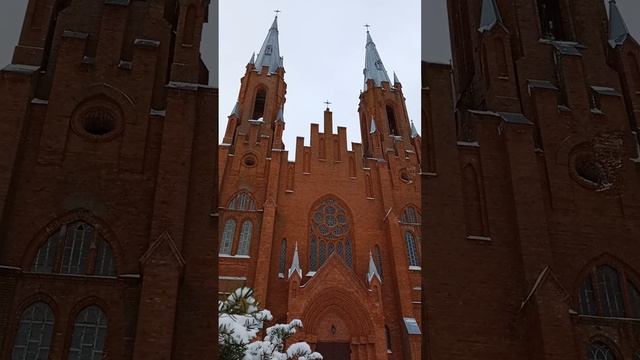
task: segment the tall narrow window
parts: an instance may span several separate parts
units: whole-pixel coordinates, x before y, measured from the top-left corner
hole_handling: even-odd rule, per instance
[[[257,120],[263,117],[264,115],[265,106],[266,102],[266,91],[263,89],[261,89],[257,91],[254,104],[254,107],[252,119]]]
[[[61,272],[65,274],[85,274],[87,267],[87,261],[93,234],[93,228],[87,224],[82,222],[77,222],[69,226],[67,230],[67,235],[64,247],[63,259],[62,263]]]
[[[482,202],[478,180],[475,169],[470,165],[466,165],[463,171],[464,180],[463,183],[463,194],[465,206],[465,215],[467,227],[467,235],[484,235],[483,217],[482,208]]]
[[[497,77],[508,77],[509,73],[508,72],[507,53],[502,38],[496,38],[495,41],[496,51],[495,53],[497,70],[498,70]]]
[[[104,276],[115,276],[115,270],[114,261],[111,249],[107,242],[103,240],[99,240],[97,247],[96,262],[95,271],[95,275]]]
[[[237,253],[237,255],[249,255],[251,238],[252,236],[252,222],[247,219],[242,225],[239,242]]]
[[[562,22],[560,0],[538,0],[538,12],[541,30],[543,38],[554,40],[566,40],[564,35]]]
[[[231,255],[231,250],[235,233],[236,224],[235,220],[231,219],[225,223],[223,233],[222,240],[220,244],[220,249],[219,253],[222,255]]]
[[[408,262],[410,267],[419,267],[419,264],[417,246],[415,236],[411,232],[407,231],[405,234],[405,241],[406,245]]]
[[[618,272],[613,268],[607,265],[605,265],[598,268],[597,273],[597,277],[600,284],[601,303],[604,316],[611,317],[624,317],[625,313],[622,294]]]
[[[589,345],[587,352],[587,360],[615,360],[615,357],[610,348],[606,345],[600,342],[596,342]]]
[[[387,352],[391,352],[392,348],[391,336],[389,328],[385,325],[385,332],[386,340]]]
[[[594,292],[593,284],[591,276],[587,276],[580,290],[579,299],[580,313],[586,315],[596,315],[597,311]]]
[[[56,256],[57,245],[59,241],[60,231],[52,235],[43,246],[39,249],[34,262],[32,266],[32,271],[40,273],[50,273],[54,271]]]
[[[354,178],[356,177],[356,170],[355,159],[351,156],[349,156],[349,177]]]
[[[636,56],[635,57],[633,53],[629,52],[627,56],[631,71],[630,77],[632,80],[632,87],[630,90],[633,92],[640,92],[640,62]]]
[[[386,111],[389,128],[389,131],[390,135],[399,135],[396,120],[395,111],[393,107],[389,105],[386,106]]]
[[[279,276],[284,277],[286,266],[286,253],[287,241],[285,237],[281,242],[280,256],[279,259]]]
[[[76,317],[68,359],[71,360],[98,360],[103,358],[104,352],[105,341],[107,333],[107,320],[105,315],[99,307],[95,306],[89,306],[80,312]]]
[[[323,264],[330,255],[335,252],[338,256],[342,258],[348,266],[352,266],[352,240],[350,230],[350,223],[346,211],[336,199],[330,198],[321,202],[313,211],[310,223],[309,253],[310,267],[311,271],[314,271]]]
[[[627,287],[629,292],[629,299],[630,307],[632,312],[631,316],[635,318],[640,318],[640,292],[636,286],[632,283],[630,281],[627,283]]]
[[[322,159],[326,159],[326,150],[325,141],[323,137],[321,137],[319,141],[319,158]]]
[[[45,303],[37,302],[28,307],[22,314],[20,319],[19,328],[16,336],[11,359],[14,360],[33,360],[48,359],[54,323],[54,314],[50,307]]]
[[[184,23],[183,42],[182,40],[183,45],[193,45],[194,41],[197,12],[195,5],[190,5],[187,10]]]
[[[377,244],[374,249],[375,263],[378,273],[379,274],[381,279],[383,279],[382,262],[382,258],[380,248]]]

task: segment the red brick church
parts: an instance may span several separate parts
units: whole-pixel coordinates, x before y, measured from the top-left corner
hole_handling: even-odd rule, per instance
[[[630,34],[615,1],[609,1],[609,19],[603,1],[537,0],[450,0],[448,4],[453,53],[453,65],[423,63],[423,257],[424,291],[423,320],[425,327],[423,355],[430,359],[640,360],[640,156],[638,142],[638,122],[640,118],[640,46]],[[638,21],[638,14],[627,14],[628,20]]]
[[[408,117],[401,83],[396,76],[390,79],[370,34],[366,34],[363,91],[354,104],[358,103],[362,144],[347,144],[347,128],[334,129],[331,109],[324,110],[322,127],[311,123],[310,146],[304,146],[304,138],[298,136],[294,161],[289,161],[282,139],[287,121],[301,121],[284,117],[286,94],[285,68],[280,52],[276,16],[259,51],[251,57],[242,80],[237,103],[228,118],[228,123],[219,152],[219,239],[219,290],[222,297],[244,284],[255,289],[257,299],[272,312],[277,323],[301,319],[305,327],[297,335],[298,340],[304,340],[328,359],[420,359],[421,271],[420,138]]]

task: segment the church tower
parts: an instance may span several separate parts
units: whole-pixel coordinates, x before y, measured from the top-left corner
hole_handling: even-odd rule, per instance
[[[630,35],[615,1],[609,1],[609,19],[603,1],[543,0],[464,0],[448,2],[454,66],[423,63],[423,129],[427,132],[422,155],[432,163],[424,174],[423,203],[429,216],[425,218],[425,299],[427,307],[422,321],[428,320],[424,346],[432,359],[628,359],[640,356],[636,324],[640,316],[640,251],[637,246],[640,186],[637,138],[637,42]],[[452,355],[451,350],[464,345],[465,351]]]
[[[360,97],[360,102],[358,110],[360,115],[360,123],[363,145],[365,149],[365,156],[373,158],[388,159],[387,152],[391,151],[397,154],[399,142],[403,143],[407,148],[413,148],[414,140],[418,135],[414,125],[409,120],[401,84],[394,71],[392,83],[368,30],[366,36],[366,46],[364,76],[364,87]]]
[[[200,57],[201,33],[208,16],[209,0],[30,0],[12,63],[0,70],[0,144],[0,359],[56,359],[89,358],[130,359],[189,359],[216,356],[215,324],[216,260],[216,185],[217,119],[217,90],[208,86],[208,72]]]
[[[293,341],[303,340],[328,359],[419,359],[421,333],[419,325],[421,308],[420,267],[420,210],[418,198],[420,186],[419,136],[408,120],[401,84],[397,79],[391,84],[370,35],[367,33],[365,89],[360,98],[361,128],[365,145],[357,143],[347,146],[347,129],[339,126],[334,130],[332,111],[328,106],[319,118],[323,124],[311,123],[309,145],[302,136],[297,138],[294,161],[289,161],[289,151],[282,142],[285,121],[283,116],[286,90],[285,75],[278,39],[278,20],[276,16],[258,54],[252,56],[242,79],[237,102],[228,118],[227,129],[218,153],[220,200],[217,215],[220,221],[218,294],[223,298],[240,286],[254,287],[256,299],[271,312],[278,324],[300,319],[304,325]],[[378,122],[374,129],[369,127],[373,118]]]

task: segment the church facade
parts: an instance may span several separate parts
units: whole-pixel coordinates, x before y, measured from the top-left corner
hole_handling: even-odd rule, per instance
[[[323,125],[311,124],[310,146],[305,146],[302,136],[297,139],[294,162],[289,160],[281,138],[286,124],[284,117],[286,94],[285,68],[279,50],[277,16],[258,54],[251,57],[242,80],[237,103],[228,118],[228,123],[219,150],[219,294],[223,297],[241,285],[254,288],[257,300],[273,313],[275,321],[281,323],[301,319],[305,327],[295,336],[329,359],[420,359],[421,341],[421,267],[420,138],[408,117],[401,83],[396,76],[391,81],[369,32],[366,37],[363,91],[358,100],[362,143],[348,146],[345,127],[334,129],[332,115],[328,106],[323,115]]]
[[[448,2],[453,55],[453,65],[423,63],[423,192],[424,288],[423,321],[425,328],[423,355],[430,359],[513,359],[640,360],[640,168],[637,131],[640,118],[640,47],[628,30],[615,0],[609,2],[609,18],[603,1],[532,0],[461,0]]]

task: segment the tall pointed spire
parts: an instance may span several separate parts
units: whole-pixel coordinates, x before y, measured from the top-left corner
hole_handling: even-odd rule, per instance
[[[393,74],[394,78],[394,84],[399,84],[400,82],[394,70]]]
[[[379,54],[368,30],[367,31],[365,63],[365,67],[363,71],[364,75],[365,91],[367,88],[367,80],[373,80],[374,86],[378,87],[382,86],[382,82],[386,82],[390,83],[389,77],[385,69]]]
[[[629,35],[629,31],[625,22],[618,8],[615,0],[610,0],[610,9],[609,16],[610,14],[609,27],[609,43],[612,48],[622,45]]]
[[[480,26],[478,30],[480,33],[491,30],[495,25],[502,22],[502,20],[499,9],[495,1],[496,0],[483,0],[482,6]]]
[[[373,259],[371,251],[370,250],[369,269],[367,275],[367,279],[369,283],[370,284],[374,277],[378,277],[378,281],[382,282],[381,278],[378,272],[377,268]]]
[[[299,261],[298,247],[297,242],[296,242],[292,263],[288,271],[288,278],[290,278],[292,274],[297,273],[301,279],[302,277],[302,272]]]
[[[282,65],[282,59],[279,52],[278,29],[277,21],[278,17],[276,16],[258,55],[255,63],[256,71],[261,71],[263,66],[268,66],[269,69],[269,73],[274,74]]]
[[[415,138],[420,135],[419,134],[414,124],[413,120],[411,120],[411,137],[413,138]]]
[[[377,132],[377,127],[375,121],[375,120],[373,117],[371,120],[370,134],[375,134],[373,133]]]
[[[228,116],[230,117],[234,116],[239,117],[240,115],[239,113],[240,101],[238,100],[235,105],[230,115]]]
[[[254,65],[255,63],[255,53],[254,51],[249,62],[249,64],[250,64]]]

